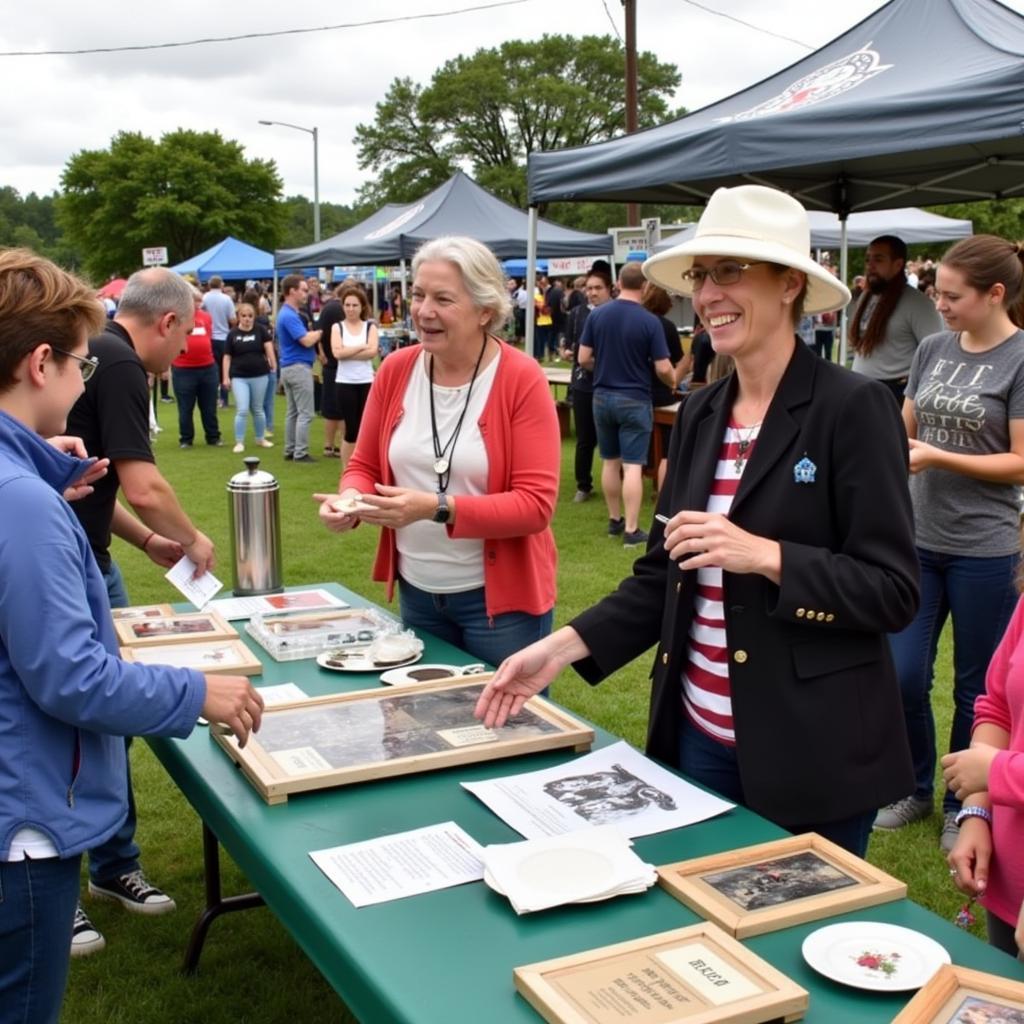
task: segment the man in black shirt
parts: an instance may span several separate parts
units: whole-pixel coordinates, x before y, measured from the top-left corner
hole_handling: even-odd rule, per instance
[[[93,493],[73,504],[105,580],[112,608],[129,604],[120,570],[109,553],[112,533],[143,550],[157,565],[169,567],[187,553],[201,574],[214,565],[213,542],[194,526],[156,466],[149,438],[149,398],[146,373],[161,374],[184,349],[195,322],[192,286],[165,268],[151,268],[132,275],[126,286],[116,315],[101,335],[89,341],[89,352],[99,363],[68,418],[68,433],[82,438],[89,455],[110,459],[109,473],[95,483]],[[134,840],[136,817],[130,774],[128,780],[129,813],[122,830],[89,854],[90,895],[116,901],[135,913],[156,914],[175,909],[174,901],[146,881],[139,866],[139,850]],[[73,956],[100,950],[105,942],[79,907],[72,942]],[[119,488],[138,519],[117,500]]]

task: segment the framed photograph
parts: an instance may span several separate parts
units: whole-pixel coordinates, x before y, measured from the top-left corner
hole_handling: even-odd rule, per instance
[[[893,1020],[893,1024],[1024,1024],[1024,983],[995,975],[952,965],[943,965],[914,996]]]
[[[695,925],[514,969],[514,980],[517,990],[549,1024],[619,1024],[627,1018],[633,1024],[757,1024],[775,1020],[794,1021],[805,1015],[809,993],[709,921]]]
[[[169,644],[183,642],[191,643],[202,640],[234,638],[238,636],[237,631],[215,611],[191,612],[155,617],[148,616],[127,618],[114,622],[120,645],[126,647]]]
[[[134,606],[111,609],[111,614],[115,623],[123,620],[134,619],[151,619],[171,617],[175,614],[173,608],[167,604],[144,606]]]
[[[501,729],[487,730],[473,715],[473,710],[489,674],[406,689],[365,690],[303,700],[265,710],[261,728],[241,750],[232,736],[210,734],[240,766],[267,804],[282,803],[292,794],[569,746],[580,752],[591,748],[594,731],[543,699],[535,697]]]
[[[907,885],[813,832],[657,868],[660,884],[679,900],[738,939],[849,911],[906,897]]]
[[[262,665],[241,640],[236,638],[232,640],[210,641],[194,643],[176,643],[148,646],[122,647],[120,654],[126,662],[167,665],[195,669],[204,673],[238,675],[259,675],[262,671]]]

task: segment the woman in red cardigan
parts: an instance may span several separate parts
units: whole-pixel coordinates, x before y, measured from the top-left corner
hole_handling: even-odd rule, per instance
[[[340,534],[361,522],[382,527],[373,579],[388,582],[390,597],[397,579],[403,622],[416,630],[425,630],[492,664],[550,632],[554,613],[557,554],[550,526],[557,496],[561,452],[557,419],[545,376],[533,360],[496,337],[508,316],[510,305],[500,264],[488,248],[469,238],[445,237],[424,244],[413,259],[411,313],[420,344],[394,352],[381,366],[370,393],[353,456],[334,495],[316,495],[325,527]]]

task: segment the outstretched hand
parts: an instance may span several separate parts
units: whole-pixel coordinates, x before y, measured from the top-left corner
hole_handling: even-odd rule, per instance
[[[262,697],[246,677],[223,675],[206,675],[206,696],[202,708],[202,714],[214,728],[218,725],[225,725],[236,737],[240,747],[244,747],[250,734],[260,728],[264,703]]]

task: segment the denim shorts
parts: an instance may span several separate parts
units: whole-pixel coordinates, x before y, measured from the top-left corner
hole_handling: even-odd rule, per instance
[[[651,434],[653,426],[653,409],[650,400],[640,400],[605,389],[599,389],[594,391],[593,408],[599,450],[602,459],[621,459],[625,463],[645,465],[647,461]]]

